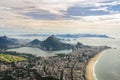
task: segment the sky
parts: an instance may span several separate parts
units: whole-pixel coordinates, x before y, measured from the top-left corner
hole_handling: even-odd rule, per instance
[[[91,33],[110,34],[119,34],[120,32],[120,0],[1,0],[0,3],[0,33],[2,34],[11,33],[15,34],[13,33]]]

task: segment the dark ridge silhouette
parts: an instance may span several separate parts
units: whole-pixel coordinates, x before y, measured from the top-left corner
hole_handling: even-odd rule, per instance
[[[7,36],[1,36],[0,39],[0,49],[5,49],[9,47],[11,45],[15,45],[15,39],[8,38]]]
[[[72,47],[72,45],[65,43],[64,43],[58,40],[60,39],[57,38],[53,35],[49,37],[43,41],[40,41],[36,39],[28,43],[28,46],[32,46],[36,47],[34,46],[41,48],[42,50],[51,51],[63,50],[67,49],[71,49]]]
[[[32,45],[36,45],[41,43],[42,42],[37,39],[34,39],[31,43]]]

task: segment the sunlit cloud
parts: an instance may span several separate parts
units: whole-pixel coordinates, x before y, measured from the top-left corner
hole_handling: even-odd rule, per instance
[[[113,27],[117,29],[120,24],[119,21],[120,23],[120,2],[119,0],[113,1],[115,0],[108,0],[110,1],[104,0],[63,0],[22,0],[4,0],[0,1],[0,27],[5,26],[6,29],[14,28],[16,31],[18,27],[19,28],[18,30],[25,28],[26,31],[30,31],[34,30],[39,32],[40,31],[56,31],[65,32],[66,29],[68,32],[72,32],[76,31],[79,32],[83,31],[83,33],[86,29],[90,30],[92,29],[93,31],[95,27],[98,28],[102,29],[101,30],[106,26],[107,26],[107,28]],[[72,30],[73,28],[77,30]]]

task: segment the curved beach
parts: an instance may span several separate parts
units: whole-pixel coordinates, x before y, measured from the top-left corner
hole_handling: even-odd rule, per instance
[[[86,80],[97,80],[95,79],[94,70],[94,66],[97,60],[105,53],[104,50],[100,52],[92,58],[90,59],[87,65],[86,70],[86,75],[85,73]]]

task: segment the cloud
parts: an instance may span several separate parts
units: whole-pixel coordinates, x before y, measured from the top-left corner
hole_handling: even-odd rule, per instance
[[[103,6],[112,6],[120,4],[120,1],[116,1],[118,0],[114,1],[110,1],[98,3],[93,4],[98,7]]]
[[[87,21],[85,22],[90,22],[90,21],[94,23],[108,24],[120,24],[119,21],[120,23],[120,15],[119,17],[120,13],[117,14],[106,15],[98,16],[89,16],[83,17],[84,22]]]
[[[37,19],[68,19],[73,18],[70,16],[89,16],[96,15],[94,16],[99,15],[108,15],[110,13],[116,12],[120,9],[116,8],[119,7],[119,3],[118,1],[105,2],[103,2],[107,0],[91,0],[93,1],[85,0],[50,0],[52,1],[44,0],[16,0],[18,1],[14,0],[5,0],[0,2],[1,8],[0,10],[3,11],[10,11],[10,13],[12,13],[16,15],[20,15],[25,17],[25,16],[30,18]],[[117,4],[118,6],[116,6]]]
[[[97,9],[94,7],[83,7],[75,6],[70,8],[69,8],[67,13],[69,13],[66,15],[77,16],[90,16],[95,15],[93,16],[100,15],[105,15],[110,14],[110,13],[102,9]]]
[[[89,26],[94,26],[100,24],[107,24],[110,26],[120,25],[119,23],[120,19],[119,14],[120,16],[120,8],[119,10],[120,5],[120,1],[119,0],[113,1],[115,0],[108,0],[110,1],[104,0],[64,0],[49,0],[51,1],[45,0],[3,0],[1,1],[0,2],[0,26],[6,26],[6,29],[8,26],[8,29],[12,27],[13,28],[16,30],[15,28],[23,29],[24,27],[27,29],[39,30],[39,31],[43,30],[47,30],[52,31],[52,30],[56,31],[61,30],[61,31],[65,31],[64,28],[68,28],[69,27],[70,29],[76,27],[75,29],[80,28],[80,29],[82,28],[81,26],[89,28]],[[73,31],[75,30],[71,30],[71,32]]]

